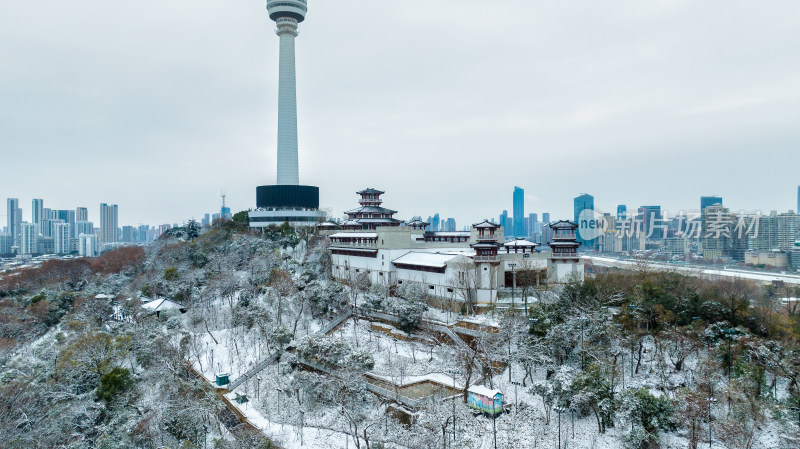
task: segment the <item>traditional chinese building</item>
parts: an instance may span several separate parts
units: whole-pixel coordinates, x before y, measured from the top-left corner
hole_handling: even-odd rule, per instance
[[[355,222],[362,226],[357,229],[368,230],[373,230],[380,226],[400,226],[404,221],[393,218],[397,211],[382,207],[382,201],[381,197],[385,192],[369,188],[356,193],[362,196],[359,202],[361,207],[345,212],[348,217],[348,221],[345,225],[345,229],[354,229],[356,225],[348,222]]]
[[[562,220],[548,224],[553,232],[552,240],[548,243],[551,249],[551,263],[555,278],[560,279],[566,279],[572,277],[582,280],[584,275],[583,270],[583,266],[580,262],[580,257],[577,252],[578,248],[581,244],[577,241],[576,230],[579,228],[577,224],[566,220]]]
[[[575,224],[568,232],[559,225],[554,228],[553,248],[558,248],[559,255],[552,258],[550,252],[540,250],[530,241],[519,239],[504,243],[503,228],[496,224],[485,221],[473,225],[469,231],[457,232],[436,232],[424,231],[428,224],[418,219],[404,223],[394,217],[395,211],[382,207],[380,197],[384,192],[373,189],[361,190],[361,207],[347,212],[348,220],[341,223],[342,230],[329,235],[334,277],[344,280],[351,280],[356,276],[368,276],[371,282],[391,286],[412,282],[423,285],[430,298],[438,298],[439,302],[469,302],[478,306],[496,303],[500,291],[511,292],[514,267],[539,271],[548,282],[557,283],[564,281],[560,276],[583,275],[583,268],[576,251],[578,245],[575,241]],[[565,247],[571,247],[572,253],[565,252]]]

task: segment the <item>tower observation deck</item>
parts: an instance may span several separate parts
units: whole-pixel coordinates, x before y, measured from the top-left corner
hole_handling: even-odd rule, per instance
[[[277,151],[277,185],[257,186],[257,210],[250,212],[250,227],[264,227],[288,222],[294,225],[313,225],[325,219],[325,214],[319,211],[319,188],[315,186],[300,185],[298,161],[298,140],[295,51],[295,40],[298,34],[298,24],[304,21],[307,11],[307,0],[267,0],[267,9],[270,19],[276,22],[276,33],[279,37],[279,65]]]

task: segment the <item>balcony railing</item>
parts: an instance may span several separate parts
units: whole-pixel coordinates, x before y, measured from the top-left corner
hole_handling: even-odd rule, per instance
[[[377,242],[342,242],[332,241],[330,245],[332,247],[349,247],[370,248],[377,248]]]
[[[474,256],[472,261],[479,262],[495,262],[499,260],[497,256]]]

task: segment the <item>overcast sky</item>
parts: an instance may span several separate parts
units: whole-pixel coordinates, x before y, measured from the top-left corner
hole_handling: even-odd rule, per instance
[[[526,190],[526,212],[551,212],[554,219],[572,217],[572,198],[583,192],[594,194],[597,208],[610,212],[621,202],[631,208],[654,203],[671,210],[698,208],[700,195],[718,194],[731,209],[794,210],[800,175],[800,1],[736,1],[726,0],[570,1],[536,0],[309,0],[309,13],[299,32],[297,51],[301,183],[321,186],[321,203],[337,216],[356,205],[355,191],[368,186],[386,190],[385,205],[399,211],[398,218],[434,214],[456,218],[460,226],[510,209],[515,184]],[[120,225],[171,223],[219,210],[222,189],[234,211],[255,207],[255,186],[275,183],[278,40],[262,0],[70,0],[3,0],[0,11],[0,215],[5,215],[5,197],[19,197],[27,221],[32,197],[45,198],[45,208],[89,207],[91,219],[97,221],[100,201],[120,205]]]

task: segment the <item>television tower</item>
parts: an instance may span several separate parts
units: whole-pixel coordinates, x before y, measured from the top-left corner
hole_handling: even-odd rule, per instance
[[[319,186],[300,185],[298,165],[298,144],[295,51],[295,40],[299,23],[304,21],[307,10],[307,0],[267,0],[267,9],[269,16],[277,25],[276,34],[280,37],[278,111],[277,183],[273,185],[263,185],[256,188],[256,209],[248,213],[251,228],[264,228],[288,223],[293,226],[313,226],[327,218],[327,214],[319,209]]]
[[[298,24],[303,21],[307,12],[307,0],[267,0],[267,8],[270,19],[276,22],[277,27],[276,32],[280,39],[279,72],[278,146],[277,185],[299,185],[298,151],[297,110],[296,86],[295,51],[295,39],[298,34]]]

